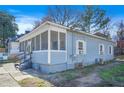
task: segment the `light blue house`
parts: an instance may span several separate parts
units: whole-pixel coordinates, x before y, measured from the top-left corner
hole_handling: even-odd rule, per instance
[[[94,35],[81,31],[72,31],[67,27],[50,22],[47,21],[42,24],[31,32],[19,38],[18,40],[20,44],[20,52],[27,51],[32,51],[32,67],[35,69],[45,73],[50,73],[62,71],[70,69],[74,69],[75,67],[79,65],[82,66],[86,66],[91,64],[95,64],[97,62],[103,61],[107,61],[113,59],[114,55],[113,54],[113,50],[114,42],[113,42],[110,40],[105,39],[105,38]]]

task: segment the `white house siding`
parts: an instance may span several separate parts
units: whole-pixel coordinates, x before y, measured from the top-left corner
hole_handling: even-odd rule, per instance
[[[33,31],[36,31],[31,33],[30,32],[27,36],[25,35],[24,37],[20,38],[20,42],[30,39],[37,36],[38,35],[45,31],[49,31],[48,32],[53,30],[54,31],[61,32],[66,34],[66,50],[63,51],[59,50],[50,50],[50,34],[48,34],[48,50],[41,50],[33,51],[32,56],[32,66],[33,68],[41,71],[42,72],[47,73],[51,73],[55,72],[62,71],[69,69],[74,69],[74,64],[77,63],[83,63],[83,65],[87,65],[94,64],[96,58],[103,58],[104,60],[105,61],[113,59],[113,55],[108,54],[108,46],[111,45],[113,46],[114,44],[113,42],[109,42],[109,41],[98,38],[95,37],[95,36],[83,34],[81,33],[69,31],[67,31],[67,29],[56,24],[57,25],[49,24],[50,25],[46,24],[40,27]],[[86,52],[85,54],[77,55],[76,52],[76,44],[77,40],[81,40],[85,42],[86,42]],[[104,55],[99,55],[99,44],[104,44],[105,49]],[[59,38],[59,33],[58,36]]]
[[[67,55],[68,53],[67,57],[68,55],[67,60],[68,64],[83,63],[83,65],[88,65],[93,64],[95,63],[95,59],[98,58],[103,58],[104,60],[105,61],[113,59],[114,56],[109,54],[108,53],[108,46],[111,45],[112,45],[113,47],[114,43],[107,41],[99,39],[85,35],[80,33],[76,33],[68,32],[67,35],[68,39],[67,39],[68,41],[67,48],[68,46],[67,51]],[[76,55],[76,41],[78,40],[82,40],[86,42],[86,54],[78,55]],[[100,55],[99,52],[99,44],[103,44],[105,48],[104,50],[105,50],[103,55]]]

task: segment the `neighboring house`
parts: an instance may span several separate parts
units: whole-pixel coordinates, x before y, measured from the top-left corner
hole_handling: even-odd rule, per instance
[[[13,56],[19,53],[19,42],[12,41],[8,43],[8,54],[11,56]]]
[[[117,40],[116,46],[115,49],[115,55],[124,55],[124,40]]]
[[[71,30],[67,27],[60,25],[47,21],[46,21],[38,27],[31,32],[17,39],[19,41],[20,45],[20,52],[25,52],[23,51],[31,52],[32,50],[32,67],[35,69],[45,73],[50,73],[67,70],[68,69],[74,69],[77,64],[81,64],[84,66],[90,65],[100,61],[102,59],[103,61],[107,61],[113,59],[114,55],[113,54],[113,50],[114,42],[111,41],[104,38],[81,31],[73,31]]]

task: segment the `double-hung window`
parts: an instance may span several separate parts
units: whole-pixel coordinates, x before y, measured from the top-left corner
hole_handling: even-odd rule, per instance
[[[104,46],[105,45],[101,44],[99,46],[99,54],[102,55],[104,54]]]
[[[110,44],[108,47],[108,54],[111,55],[113,54],[113,48]]]
[[[77,40],[76,49],[76,54],[86,54],[86,42],[82,40]]]

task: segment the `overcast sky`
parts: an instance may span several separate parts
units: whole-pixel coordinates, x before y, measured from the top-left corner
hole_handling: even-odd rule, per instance
[[[24,31],[27,30],[31,30],[35,21],[40,20],[47,12],[47,10],[49,6],[42,6],[44,5],[37,6],[39,5],[35,6],[34,5],[32,6],[33,5],[28,6],[30,5],[24,6],[25,5],[19,6],[20,5],[15,6],[9,5],[10,6],[6,5],[6,6],[4,5],[2,6],[0,6],[0,10],[3,10],[7,11],[16,17],[16,23],[18,24],[19,28],[18,34],[26,32]],[[112,21],[115,22],[120,21],[122,19],[123,21],[124,17],[124,6],[98,6],[101,8],[105,10],[106,10],[106,12],[107,16],[111,17]],[[82,6],[74,6],[73,5],[74,9],[80,9],[81,11],[82,7]],[[112,33],[114,33],[113,31]]]

